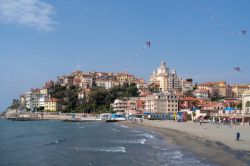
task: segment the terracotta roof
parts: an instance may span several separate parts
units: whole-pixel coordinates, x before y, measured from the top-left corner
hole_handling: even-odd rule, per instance
[[[206,82],[198,84],[198,86],[200,85],[203,86],[201,85],[208,86],[212,86],[220,84],[226,84],[226,82],[224,81],[219,81],[217,82]]]
[[[182,101],[200,101],[196,98],[192,97],[183,97],[178,100]]]
[[[208,93],[208,90],[204,89],[197,89],[192,93]]]
[[[212,102],[202,105],[202,107],[214,107],[221,106],[225,106],[224,103],[218,102]]]
[[[144,106],[145,105],[145,101],[141,100],[137,100],[136,102],[138,106]]]
[[[60,102],[61,100],[55,98],[51,98],[46,102]]]

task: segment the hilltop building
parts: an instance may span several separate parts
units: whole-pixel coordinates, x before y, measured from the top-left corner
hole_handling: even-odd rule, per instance
[[[160,91],[164,93],[168,92],[172,92],[181,91],[181,80],[179,79],[175,70],[173,70],[170,72],[168,67],[167,67],[165,62],[163,61],[161,61],[160,67],[157,68],[157,70],[154,70],[152,75],[149,80],[150,84],[159,84],[160,88]]]

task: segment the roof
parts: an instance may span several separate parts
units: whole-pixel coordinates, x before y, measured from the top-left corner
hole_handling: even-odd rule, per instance
[[[145,105],[145,101],[141,100],[137,100],[136,102],[138,106],[144,106]]]
[[[197,89],[192,93],[208,93],[208,90],[204,89]]]
[[[202,107],[211,107],[224,106],[224,104],[220,102],[212,102],[202,105]]]
[[[198,99],[193,97],[184,97],[180,98],[180,101],[198,101]]]
[[[198,84],[198,86],[208,86],[221,85],[226,85],[226,81],[220,81],[216,82],[206,82]]]
[[[60,102],[61,100],[55,98],[51,98],[46,102]]]

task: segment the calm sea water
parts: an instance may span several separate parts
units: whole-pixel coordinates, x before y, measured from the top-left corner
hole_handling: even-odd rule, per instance
[[[202,163],[192,154],[188,152],[183,152],[180,147],[169,144],[159,135],[153,132],[140,129],[133,129],[114,123],[68,123],[57,121],[33,121],[27,122],[0,120],[0,165],[3,166],[114,166],[198,166],[206,166],[212,164]]]

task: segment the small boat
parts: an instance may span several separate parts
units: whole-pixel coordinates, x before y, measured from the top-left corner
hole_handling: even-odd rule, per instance
[[[109,119],[104,122],[113,122],[126,121],[127,119],[124,115],[118,114],[113,114],[108,118]]]

